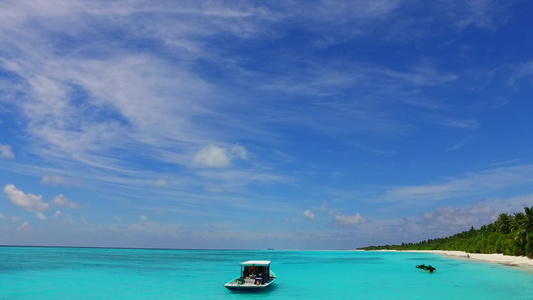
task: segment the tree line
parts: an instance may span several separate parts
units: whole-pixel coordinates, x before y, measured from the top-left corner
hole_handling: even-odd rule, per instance
[[[403,243],[399,245],[372,246],[360,248],[362,250],[437,250],[460,251],[471,253],[502,253],[505,255],[533,257],[533,208],[525,207],[523,212],[515,213],[511,215],[504,213],[500,214],[497,220],[490,224],[481,226],[478,230],[471,227],[469,231],[464,231],[455,235],[443,238],[430,239],[416,243]]]

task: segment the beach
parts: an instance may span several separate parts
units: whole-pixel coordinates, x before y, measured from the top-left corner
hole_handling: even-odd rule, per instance
[[[505,265],[521,267],[533,267],[533,260],[528,258],[524,256],[509,256],[501,254],[491,254],[469,253],[461,251],[430,250],[406,250],[400,252],[426,253],[430,253],[443,255],[459,259],[463,259],[483,261],[493,263],[505,264]]]

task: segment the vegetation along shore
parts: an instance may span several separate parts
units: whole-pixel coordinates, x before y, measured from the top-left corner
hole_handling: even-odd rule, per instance
[[[404,243],[397,245],[371,246],[357,249],[359,250],[438,250],[451,252],[454,251],[460,251],[459,256],[471,256],[466,253],[480,254],[478,253],[491,254],[497,254],[509,256],[527,256],[530,260],[533,256],[533,207],[525,207],[523,213],[521,212],[511,215],[504,213],[500,214],[497,220],[490,224],[481,226],[479,230],[472,227],[468,231],[464,231],[455,235],[443,238],[430,239],[416,243]]]

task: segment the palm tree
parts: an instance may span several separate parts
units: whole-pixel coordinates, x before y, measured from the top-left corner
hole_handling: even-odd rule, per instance
[[[510,232],[511,223],[511,219],[510,216],[505,213],[501,213],[503,214],[500,214],[495,224],[496,224],[497,230],[502,233],[507,234]]]
[[[525,219],[525,215],[522,213],[514,213],[514,214],[510,223],[510,230],[514,232],[520,230],[518,229],[523,228],[524,221]]]
[[[530,207],[526,207],[524,208],[525,214],[525,219],[523,220],[525,229],[526,230],[528,234],[529,233],[533,232],[533,207],[529,208]]]
[[[527,237],[526,226],[526,216],[522,213],[515,213],[513,220],[511,223],[511,232],[513,233],[516,244],[516,248],[515,255],[523,255],[525,247],[527,242],[526,237]]]

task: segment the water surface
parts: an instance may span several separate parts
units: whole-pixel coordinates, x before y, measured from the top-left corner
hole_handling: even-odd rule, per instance
[[[336,251],[275,251],[193,250],[157,250],[135,249],[4,247],[0,247],[0,299],[297,299],[430,299],[533,299],[533,275],[520,269],[494,264],[454,259],[434,254],[422,253]],[[273,261],[271,267],[278,277],[272,289],[267,292],[252,294],[230,292],[222,285],[240,274],[239,262],[252,259]],[[423,263],[435,266],[438,270],[432,274],[416,269],[415,265]]]

